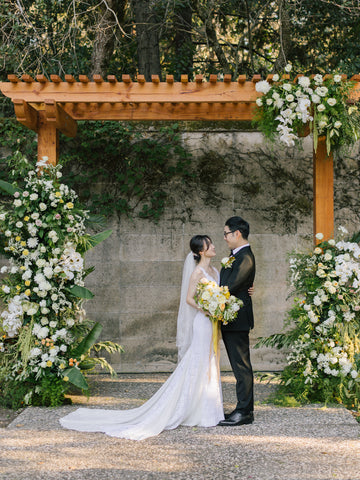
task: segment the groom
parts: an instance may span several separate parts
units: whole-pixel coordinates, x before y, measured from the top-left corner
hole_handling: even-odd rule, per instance
[[[237,404],[234,411],[218,424],[221,426],[234,426],[252,423],[254,419],[253,412],[254,405],[253,388],[253,374],[250,360],[249,331],[254,325],[252,302],[248,290],[253,284],[255,273],[255,259],[248,242],[249,224],[239,216],[233,216],[226,221],[224,229],[224,238],[231,251],[230,259],[220,272],[220,286],[227,285],[231,294],[242,300],[244,305],[239,311],[235,321],[222,326],[222,336],[236,381]]]

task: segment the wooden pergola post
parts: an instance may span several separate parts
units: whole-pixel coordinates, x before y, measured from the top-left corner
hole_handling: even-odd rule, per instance
[[[48,164],[56,165],[58,161],[59,147],[59,133],[55,125],[47,122],[46,116],[44,111],[38,111],[39,118],[38,127],[38,160],[40,160],[44,157],[48,157]]]
[[[314,242],[318,243],[315,238],[316,233],[322,233],[324,236],[324,241],[334,237],[334,195],[333,154],[327,155],[325,136],[318,139],[317,151],[313,153],[313,208]]]

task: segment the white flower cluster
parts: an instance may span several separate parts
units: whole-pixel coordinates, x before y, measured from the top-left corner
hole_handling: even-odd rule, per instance
[[[348,354],[345,350],[343,346],[336,346],[333,340],[329,340],[327,346],[330,350],[328,352],[319,354],[315,357],[317,362],[318,368],[319,370],[323,370],[325,374],[334,376],[338,376],[340,375],[345,376],[350,374],[351,378],[355,379],[359,375],[354,366],[353,362],[349,360]]]
[[[84,262],[82,257],[75,249],[73,244],[69,243],[64,250],[63,254],[60,259],[59,265],[61,266],[66,279],[71,280],[75,277],[73,272],[83,273]]]
[[[19,330],[22,326],[23,320],[23,314],[22,301],[21,296],[17,295],[10,300],[9,304],[8,302],[7,310],[4,310],[1,314],[2,322],[2,326],[4,330],[10,338],[14,337],[18,334]]]
[[[294,132],[293,123],[305,124],[314,120],[312,111],[314,111],[320,134],[328,127],[329,121],[327,116],[324,112],[326,108],[335,106],[338,101],[334,98],[329,96],[329,89],[323,84],[324,80],[322,75],[315,75],[313,79],[305,76],[300,76],[296,82],[284,81],[277,84],[279,77],[277,74],[272,77],[274,84],[270,84],[267,80],[260,81],[255,85],[256,91],[264,94],[264,98],[258,97],[256,101],[257,107],[270,108],[274,108],[277,113],[275,119],[277,123],[276,129],[279,135],[280,141],[288,146],[293,146],[298,134]],[[335,135],[339,135],[339,130],[342,125],[340,121],[335,122],[331,131],[331,136]],[[332,80],[337,84],[341,83],[342,79],[340,75],[335,75]],[[289,73],[292,69],[291,65],[286,65],[285,70]]]

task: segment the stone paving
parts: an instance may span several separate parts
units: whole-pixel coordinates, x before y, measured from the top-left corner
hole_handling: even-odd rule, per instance
[[[74,405],[55,408],[27,408],[5,428],[0,428],[1,455],[0,466],[0,480],[114,480],[173,480],[203,479],[282,480],[360,480],[360,425],[350,413],[342,407],[328,408],[318,405],[295,408],[282,408],[264,403],[277,385],[255,382],[255,421],[251,426],[200,428],[181,427],[140,442],[109,437],[103,434],[76,432],[62,429],[57,420],[78,406],[84,405],[108,408],[130,408],[140,405],[156,391],[169,374],[118,375],[115,380],[106,375],[92,377],[93,395],[87,402],[85,397],[71,395]],[[234,380],[231,373],[223,373],[222,378],[225,411],[230,411],[234,405]]]

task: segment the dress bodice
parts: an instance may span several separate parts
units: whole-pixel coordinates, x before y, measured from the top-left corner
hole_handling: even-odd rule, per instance
[[[219,284],[220,277],[219,272],[215,269],[214,269],[216,273],[216,277],[211,275],[207,272],[206,272],[204,268],[200,267],[199,267],[204,274],[206,278],[210,281],[214,281]]]

